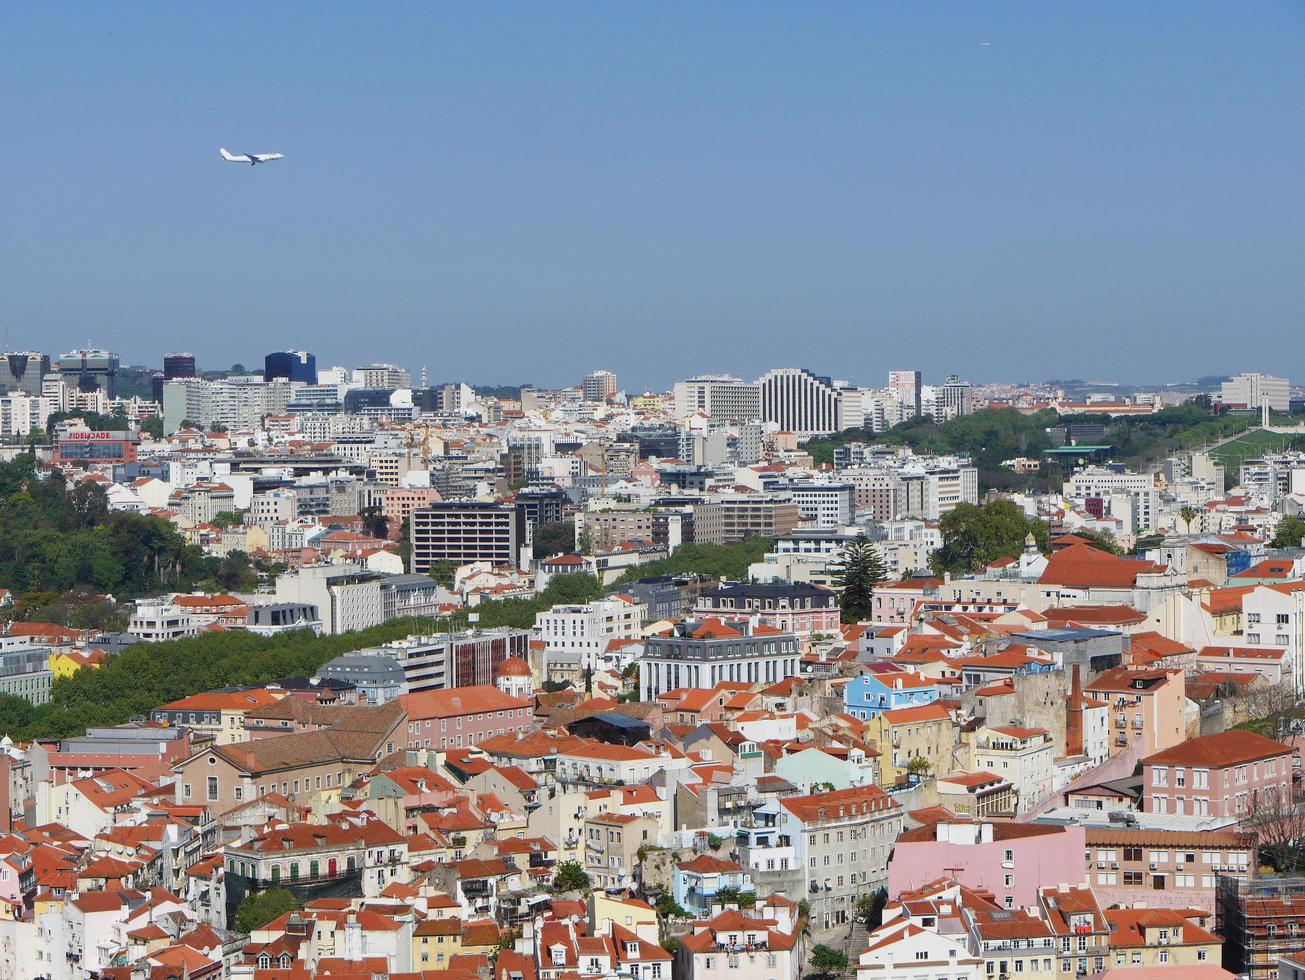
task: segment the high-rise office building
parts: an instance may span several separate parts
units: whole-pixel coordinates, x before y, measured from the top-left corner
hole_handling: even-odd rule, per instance
[[[152,384],[152,400],[161,405],[163,400],[163,389],[165,381],[186,378],[193,378],[197,376],[195,355],[187,352],[174,352],[165,355],[163,361],[163,370],[154,374],[151,380]]]
[[[517,565],[521,559],[520,550],[526,543],[526,519],[523,511],[512,505],[501,505],[471,500],[456,500],[437,503],[412,511],[409,518],[412,547],[413,573],[427,574],[435,562],[450,561],[457,565],[484,560],[494,565]]]
[[[597,370],[583,378],[581,386],[584,400],[592,402],[604,402],[615,396],[617,389],[617,381],[615,373],[604,370]]]
[[[889,372],[888,385],[890,392],[896,396],[902,407],[903,414],[909,416],[918,416],[921,412],[921,398],[922,380],[920,371],[912,370],[895,370]]]
[[[937,421],[951,419],[970,414],[972,410],[972,393],[970,384],[962,380],[956,375],[951,375],[939,390],[938,395],[938,407],[941,418]]]
[[[410,371],[392,364],[376,363],[354,369],[352,373],[352,379],[355,384],[368,389],[387,389],[391,390],[412,387]]]
[[[820,377],[805,369],[786,368],[773,370],[760,377],[762,421],[777,423],[781,430],[791,432],[803,437],[840,431],[842,427],[840,393],[828,377]]]
[[[294,382],[317,384],[317,373],[315,357],[311,352],[291,350],[270,353],[266,355],[264,376],[265,380],[285,379]]]
[[[20,392],[33,396],[40,396],[42,391],[42,381],[45,375],[49,373],[51,363],[49,355],[37,352],[8,352],[0,355],[0,393]]]
[[[729,375],[715,376],[700,376],[676,383],[673,390],[673,397],[676,417],[681,418],[701,412],[713,421],[728,422],[745,422],[761,418],[761,386]]]
[[[1220,395],[1220,401],[1225,405],[1257,410],[1267,404],[1272,411],[1286,412],[1290,410],[1290,385],[1287,379],[1270,376],[1258,373],[1243,373],[1222,383]]]
[[[57,363],[59,372],[65,380],[73,382],[79,391],[87,392],[99,390],[110,398],[116,397],[116,373],[119,366],[119,359],[117,354],[101,349],[86,349],[67,352],[60,356]]]

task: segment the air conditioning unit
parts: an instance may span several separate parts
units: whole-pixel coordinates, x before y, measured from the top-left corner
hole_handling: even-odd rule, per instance
[[[1184,870],[1184,863],[1178,863],[1174,866],[1176,870],[1180,871]]]
[[[1097,862],[1096,866],[1098,870],[1104,869],[1105,867],[1105,863],[1103,862]]]
[[[1117,863],[1113,863],[1112,861],[1111,865],[1111,869],[1114,870],[1118,870],[1119,868],[1119,864]]]
[[[1157,864],[1153,862],[1149,864],[1149,869],[1153,871],[1157,869]]]

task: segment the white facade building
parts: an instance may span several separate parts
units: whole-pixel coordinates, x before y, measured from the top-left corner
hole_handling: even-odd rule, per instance
[[[639,638],[646,608],[643,604],[617,597],[576,605],[556,605],[536,617],[535,631],[549,653],[580,654],[582,669],[599,669],[603,664],[604,656],[610,641]]]
[[[817,376],[805,369],[785,368],[770,371],[760,378],[762,420],[778,425],[780,430],[794,433],[800,437],[832,433],[842,430],[841,396],[839,391],[828,378]]]
[[[756,383],[751,383],[730,375],[710,376],[703,375],[676,383],[673,389],[674,414],[677,420],[701,412],[711,420],[725,422],[744,422],[761,418],[761,386]]]
[[[1220,401],[1225,404],[1243,406],[1250,409],[1258,409],[1267,404],[1272,411],[1286,412],[1290,410],[1290,385],[1289,380],[1258,373],[1242,373],[1222,383],[1220,394]]]

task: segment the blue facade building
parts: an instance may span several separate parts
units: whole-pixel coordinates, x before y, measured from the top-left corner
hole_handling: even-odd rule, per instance
[[[844,690],[845,707],[848,714],[862,720],[873,718],[885,711],[918,706],[932,703],[939,698],[939,687],[932,681],[907,672],[887,674],[868,674],[859,676],[849,681]]]

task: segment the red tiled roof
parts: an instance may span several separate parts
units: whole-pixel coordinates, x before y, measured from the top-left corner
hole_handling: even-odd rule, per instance
[[[1137,575],[1161,572],[1162,567],[1148,561],[1119,558],[1085,543],[1076,542],[1053,553],[1039,581],[1040,585],[1057,585],[1069,588],[1125,588],[1135,586]]]
[[[1207,768],[1222,768],[1290,754],[1292,750],[1287,745],[1249,731],[1233,729],[1221,733],[1199,737],[1156,753],[1143,759],[1143,764],[1192,766]]]

